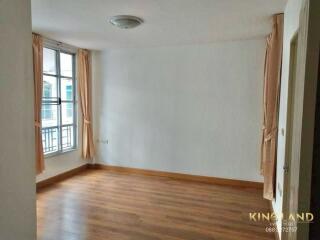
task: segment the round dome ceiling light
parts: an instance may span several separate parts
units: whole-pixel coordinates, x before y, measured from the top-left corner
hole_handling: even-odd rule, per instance
[[[118,16],[114,16],[109,19],[109,22],[113,25],[122,29],[127,29],[136,27],[140,25],[144,21],[140,18],[135,16],[125,15],[116,15]]]

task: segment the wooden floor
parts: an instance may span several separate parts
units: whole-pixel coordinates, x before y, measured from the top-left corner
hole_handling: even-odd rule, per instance
[[[178,180],[162,177],[147,176],[135,174],[128,174],[103,170],[88,170],[76,176],[41,190],[37,196],[38,232],[38,240],[152,240],[259,240],[274,239],[272,234],[265,232],[266,223],[254,223],[249,221],[249,212],[269,212],[268,202],[262,199],[262,190],[228,187],[202,183]]]

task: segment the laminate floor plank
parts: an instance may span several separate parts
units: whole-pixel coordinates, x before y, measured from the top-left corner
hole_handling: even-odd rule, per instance
[[[96,169],[85,171],[78,175],[40,190],[37,196],[38,240],[187,240],[269,240],[274,239],[274,234],[265,232],[265,227],[269,226],[269,222],[255,222],[249,221],[249,212],[269,212],[269,203],[262,198],[262,190],[253,188],[232,187],[181,180],[177,180],[167,177],[148,176],[139,174],[127,173]]]

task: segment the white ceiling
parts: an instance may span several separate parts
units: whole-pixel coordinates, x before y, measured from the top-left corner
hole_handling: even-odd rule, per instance
[[[53,0],[32,0],[32,12],[33,30],[47,37],[80,47],[92,49],[100,49],[122,47],[134,47],[208,43],[216,41],[254,38],[264,36],[270,32],[272,14],[283,12],[287,0]],[[145,23],[136,28],[128,30],[118,29],[108,23],[107,19],[112,15],[125,14],[135,15],[144,19]]]

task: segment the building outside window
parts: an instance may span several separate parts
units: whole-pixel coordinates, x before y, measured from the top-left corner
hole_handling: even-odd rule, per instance
[[[52,85],[48,82],[47,81],[43,81],[43,97],[44,99],[48,99],[51,98],[52,89]],[[52,112],[51,105],[43,105],[42,108],[42,118],[48,120],[52,118]]]

